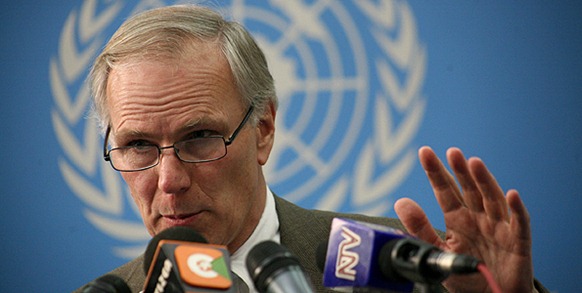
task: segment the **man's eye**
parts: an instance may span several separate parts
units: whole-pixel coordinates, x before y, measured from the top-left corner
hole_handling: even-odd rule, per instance
[[[126,146],[131,147],[145,147],[154,145],[144,140],[133,140],[135,141],[130,141],[130,142],[126,144]]]
[[[187,138],[185,139],[192,139],[208,137],[211,136],[216,135],[218,134],[214,131],[208,130],[202,130],[198,131],[195,131],[189,134]]]

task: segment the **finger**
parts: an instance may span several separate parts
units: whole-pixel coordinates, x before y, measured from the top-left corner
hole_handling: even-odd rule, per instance
[[[472,176],[474,179],[480,191],[483,201],[483,205],[488,217],[495,220],[503,220],[508,221],[509,219],[508,208],[503,191],[494,177],[489,171],[481,159],[477,158],[471,158],[468,162],[468,166]]]
[[[412,200],[407,198],[402,198],[397,200],[394,206],[395,211],[404,226],[410,234],[421,239],[438,247],[442,247],[443,242],[430,223],[426,215],[420,206]]]
[[[436,155],[433,150],[426,146],[419,149],[419,159],[433,189],[436,198],[443,212],[446,213],[464,207],[464,205],[460,191],[453,176],[450,174]]]
[[[528,212],[524,204],[516,190],[510,190],[507,194],[507,201],[509,206],[511,210],[511,216],[510,225],[512,230],[518,239],[523,240],[519,243],[524,243],[525,245],[520,248],[520,252],[526,254],[531,253],[531,236],[530,217]]]
[[[463,191],[463,202],[472,210],[478,212],[483,212],[484,210],[481,194],[472,176],[471,175],[467,165],[467,161],[464,156],[461,150],[457,148],[450,148],[447,152],[447,156],[448,162],[452,169]]]

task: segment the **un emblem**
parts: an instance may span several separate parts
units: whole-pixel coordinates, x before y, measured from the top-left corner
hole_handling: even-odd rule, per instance
[[[414,17],[408,3],[400,0],[374,1],[241,1],[225,2],[219,10],[245,25],[256,38],[265,52],[275,79],[280,106],[277,116],[276,142],[265,171],[269,185],[276,193],[305,207],[379,215],[387,214],[392,205],[389,195],[408,175],[416,162],[416,147],[412,142],[422,121],[426,100],[422,93],[426,64],[426,51],[418,39]],[[84,214],[87,220],[105,234],[124,244],[113,248],[114,255],[131,259],[141,253],[150,237],[143,226],[138,212],[120,176],[102,161],[100,150],[101,141],[94,121],[84,116],[89,106],[90,94],[84,80],[94,58],[113,32],[129,15],[158,6],[176,3],[144,1],[130,4],[123,1],[110,1],[105,4],[95,0],[85,0],[80,7],[71,11],[63,27],[59,43],[59,53],[50,59],[49,68],[54,104],[51,115],[56,136],[63,150],[58,163],[63,178],[72,191],[85,205]]]

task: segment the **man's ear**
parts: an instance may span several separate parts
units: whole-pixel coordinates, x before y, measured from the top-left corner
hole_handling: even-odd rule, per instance
[[[256,128],[257,134],[257,160],[260,165],[264,165],[268,159],[274,143],[275,131],[275,123],[276,111],[275,106],[270,102],[260,117],[258,124]]]

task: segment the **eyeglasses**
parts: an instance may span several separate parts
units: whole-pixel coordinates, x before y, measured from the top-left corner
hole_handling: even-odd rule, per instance
[[[107,151],[107,146],[108,138],[111,130],[109,126],[106,132],[103,149],[104,160],[109,161],[113,169],[122,172],[132,172],[145,170],[153,167],[159,164],[161,153],[163,149],[173,148],[176,155],[181,161],[191,163],[199,163],[219,160],[227,155],[227,148],[234,140],[245,124],[249,119],[253,111],[253,107],[251,106],[241,122],[234,131],[231,136],[226,139],[222,136],[218,135],[214,135],[194,138],[176,142],[173,145],[161,147],[156,145],[150,145],[128,146],[113,148]]]

